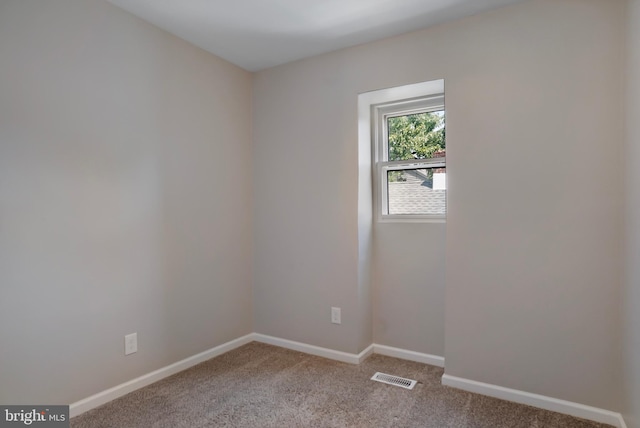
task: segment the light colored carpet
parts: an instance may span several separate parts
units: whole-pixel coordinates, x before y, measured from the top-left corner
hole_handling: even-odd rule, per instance
[[[260,343],[253,342],[92,410],[71,420],[72,428],[99,427],[121,428],[136,427],[368,427],[435,427],[539,428],[548,427],[594,428],[608,426],[458,390],[440,385],[443,369],[375,354],[359,365],[346,364]],[[420,381],[412,391],[368,380],[378,371]]]

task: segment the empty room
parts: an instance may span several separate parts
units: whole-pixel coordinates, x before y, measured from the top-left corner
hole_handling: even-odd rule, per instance
[[[640,427],[640,128],[640,0],[0,0],[0,426],[65,427]]]

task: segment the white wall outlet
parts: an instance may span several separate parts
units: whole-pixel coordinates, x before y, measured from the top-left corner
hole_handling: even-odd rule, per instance
[[[341,324],[341,308],[337,307],[332,307],[331,310],[331,322],[335,324]]]
[[[133,333],[125,336],[125,355],[127,355],[138,352],[137,351],[137,333]]]

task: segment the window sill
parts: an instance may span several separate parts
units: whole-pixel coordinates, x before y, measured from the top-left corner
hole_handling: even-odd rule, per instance
[[[377,221],[379,223],[446,223],[446,217],[444,216],[413,215],[385,215],[378,218]]]

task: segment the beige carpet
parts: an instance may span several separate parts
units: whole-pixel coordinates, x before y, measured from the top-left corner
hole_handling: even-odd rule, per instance
[[[347,364],[254,342],[137,391],[72,419],[72,428],[97,427],[125,428],[130,427],[364,427],[466,427],[509,428],[578,427],[591,428],[608,426],[441,386],[442,369],[435,367],[374,354],[360,365]],[[368,380],[376,371],[419,380],[412,391]]]

